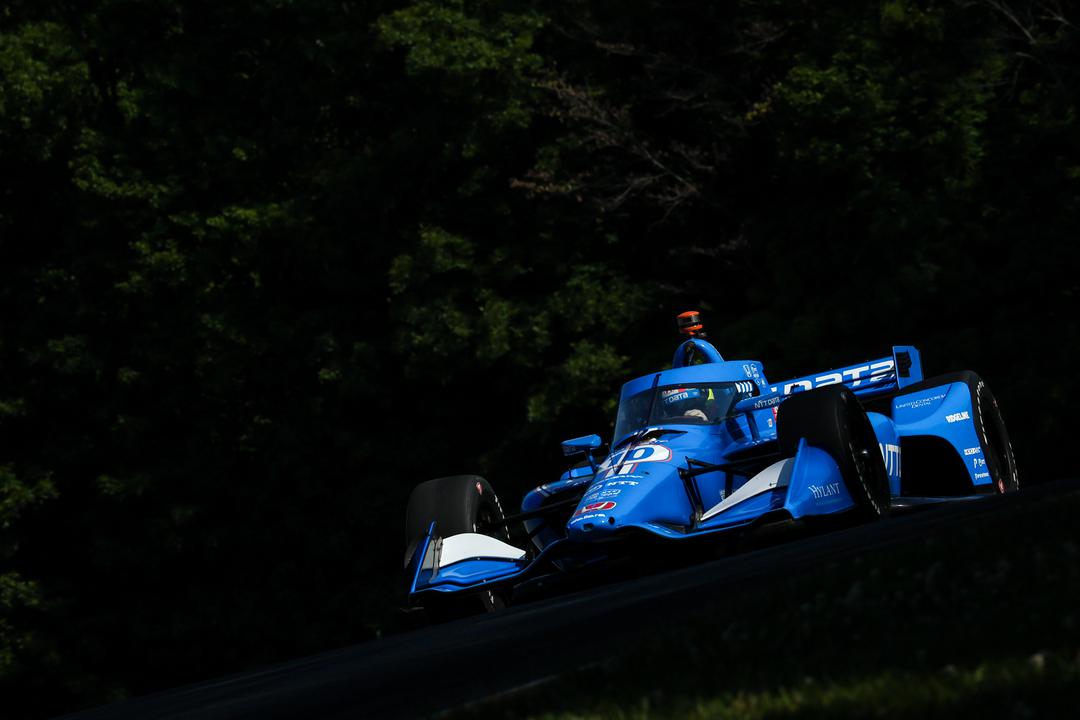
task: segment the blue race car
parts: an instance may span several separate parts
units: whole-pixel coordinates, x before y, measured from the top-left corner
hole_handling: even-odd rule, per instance
[[[677,348],[671,368],[636,378],[623,385],[610,452],[597,434],[563,442],[564,454],[581,460],[558,479],[527,492],[517,514],[506,515],[490,483],[475,474],[440,478],[418,485],[410,496],[406,524],[406,565],[410,604],[433,612],[450,607],[498,608],[525,585],[599,565],[650,544],[679,544],[832,516],[868,522],[888,515],[890,509],[988,493],[1006,493],[1019,489],[1016,465],[1001,412],[986,383],[969,370],[923,380],[919,351],[911,346],[895,346],[888,357],[772,384],[767,381],[760,361],[725,360],[705,336],[698,312],[679,315],[679,330],[688,338]]]

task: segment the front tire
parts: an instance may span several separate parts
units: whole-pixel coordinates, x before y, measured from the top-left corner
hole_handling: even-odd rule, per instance
[[[436,522],[436,532],[441,538],[466,533],[480,532],[503,541],[509,541],[509,533],[505,525],[496,525],[506,518],[498,499],[489,482],[479,475],[460,475],[434,479],[418,485],[411,493],[406,514],[405,533],[406,546],[405,561],[406,568],[421,539],[427,534],[432,522]],[[425,608],[432,617],[440,620],[479,612],[492,612],[507,605],[505,597],[497,591],[486,589],[481,592],[460,597],[453,593]]]
[[[888,516],[890,507],[889,480],[877,438],[869,419],[852,391],[843,385],[831,385],[799,393],[787,399],[779,406],[777,424],[779,449],[783,455],[794,456],[801,438],[805,438],[809,444],[829,453],[839,467],[845,486],[855,505],[855,513],[861,520],[873,520]]]

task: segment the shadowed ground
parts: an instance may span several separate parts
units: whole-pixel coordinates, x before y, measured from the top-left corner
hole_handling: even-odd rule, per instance
[[[805,717],[870,715],[884,708],[897,717],[977,711],[1004,717],[1066,706],[1077,698],[1077,619],[1073,601],[1080,586],[1080,550],[1073,521],[1080,506],[1080,481],[1066,481],[983,501],[930,508],[873,525],[845,529],[728,558],[435,627],[427,628],[249,673],[92,710],[71,718],[408,717],[456,709],[461,714],[666,717],[701,716]],[[479,700],[535,684],[492,703]]]

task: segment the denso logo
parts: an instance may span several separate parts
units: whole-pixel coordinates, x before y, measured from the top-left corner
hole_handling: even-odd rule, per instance
[[[962,421],[966,420],[970,420],[970,416],[968,411],[964,411],[960,412],[946,415],[945,417],[948,423],[953,423]]]
[[[874,381],[884,376],[894,369],[894,362],[891,358],[876,363],[848,368],[839,371],[828,373],[812,378],[796,380],[782,385],[782,391],[784,395],[790,394],[797,388],[804,390],[847,382],[853,387],[857,387],[864,381]]]

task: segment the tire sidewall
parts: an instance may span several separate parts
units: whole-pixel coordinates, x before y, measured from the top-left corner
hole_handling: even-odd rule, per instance
[[[431,522],[436,524],[436,534],[445,537],[458,534],[477,532],[482,521],[501,520],[506,518],[499,499],[488,481],[479,475],[461,475],[437,478],[418,485],[411,493],[408,504],[405,524],[406,566],[420,539],[428,532]],[[483,532],[506,542],[509,538],[508,527],[502,526],[496,530],[487,529]]]
[[[950,386],[956,383],[963,383],[968,389],[972,410],[972,420],[986,467],[991,479],[990,488],[993,493],[1013,492],[1019,489],[1018,470],[1002,412],[987,383],[973,371],[959,371],[935,376],[906,387],[894,397],[893,402],[902,397],[934,388]],[[960,455],[964,470],[963,482],[969,485],[973,482],[966,457]],[[974,491],[986,486],[973,486]]]
[[[782,452],[793,455],[799,440],[805,438],[810,445],[827,452],[837,464],[843,481],[855,506],[855,513],[865,519],[874,519],[887,516],[890,506],[890,493],[887,474],[876,435],[867,415],[850,389],[842,385],[833,385],[806,391],[788,399],[780,406],[778,424],[778,438]]]
[[[848,472],[841,466],[842,475],[854,502],[861,514],[873,519],[884,517],[889,514],[891,494],[886,470],[876,435],[866,413],[859,404],[853,393],[848,392],[840,396],[841,411],[846,416],[847,436]],[[860,460],[859,453],[865,453]]]
[[[971,379],[967,382],[972,399],[974,424],[991,482],[996,493],[1003,494],[1019,490],[1018,475],[1015,460],[1003,417],[995,397],[985,382],[976,375],[972,374]]]

